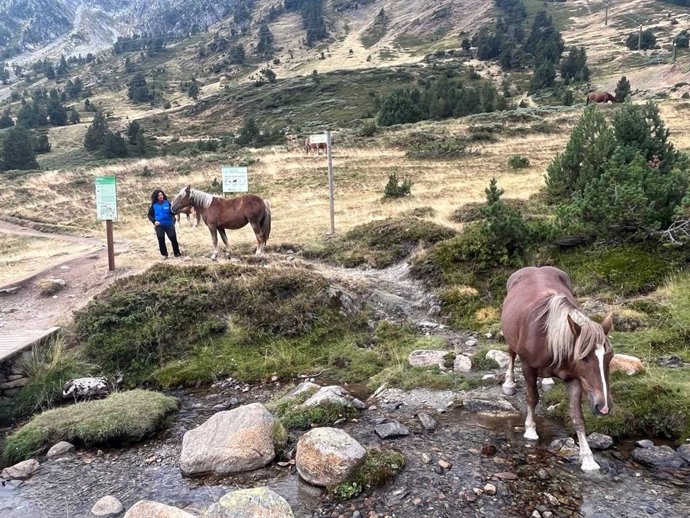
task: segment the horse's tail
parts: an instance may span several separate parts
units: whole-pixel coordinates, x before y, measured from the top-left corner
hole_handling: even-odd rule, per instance
[[[264,200],[265,210],[264,215],[261,222],[261,227],[262,233],[264,240],[264,245],[268,240],[270,235],[271,229],[271,205],[268,200]]]

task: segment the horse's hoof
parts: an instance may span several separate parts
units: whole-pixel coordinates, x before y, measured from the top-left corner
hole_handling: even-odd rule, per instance
[[[523,435],[524,438],[528,440],[536,441],[539,439],[538,434],[537,434],[535,429],[529,428],[528,428]]]
[[[582,462],[581,469],[584,471],[595,471],[600,469],[599,464],[595,462],[591,454],[583,457]]]
[[[515,393],[516,386],[515,384],[509,385],[504,384],[503,386],[502,384],[502,390],[503,394],[509,396],[513,396]]]

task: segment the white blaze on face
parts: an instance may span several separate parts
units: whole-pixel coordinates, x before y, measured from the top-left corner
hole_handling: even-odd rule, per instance
[[[604,355],[605,353],[603,344],[597,344],[595,352],[595,356],[597,357],[601,377],[602,385],[603,392],[605,400],[605,405],[606,406],[602,407],[608,411],[607,386],[605,378],[604,367]]]

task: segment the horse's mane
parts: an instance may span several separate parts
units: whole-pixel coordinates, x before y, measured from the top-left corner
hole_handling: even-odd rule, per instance
[[[568,300],[565,295],[561,294],[545,298],[543,308],[539,313],[536,320],[540,321],[545,315],[544,327],[547,337],[547,343],[552,356],[552,366],[558,366],[566,360],[573,361],[581,360],[589,354],[597,345],[605,342],[605,336],[602,327],[591,320]],[[576,342],[567,319],[568,316],[581,327],[580,338]]]
[[[206,192],[192,188],[189,194],[190,200],[193,205],[204,208],[208,208],[211,204],[215,196]],[[185,188],[179,194],[184,195]]]

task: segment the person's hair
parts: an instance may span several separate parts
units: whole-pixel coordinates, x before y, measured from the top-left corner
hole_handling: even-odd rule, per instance
[[[165,200],[167,200],[167,196],[166,195],[162,189],[155,189],[152,194],[151,199],[152,203],[156,203],[159,193],[162,193]]]

